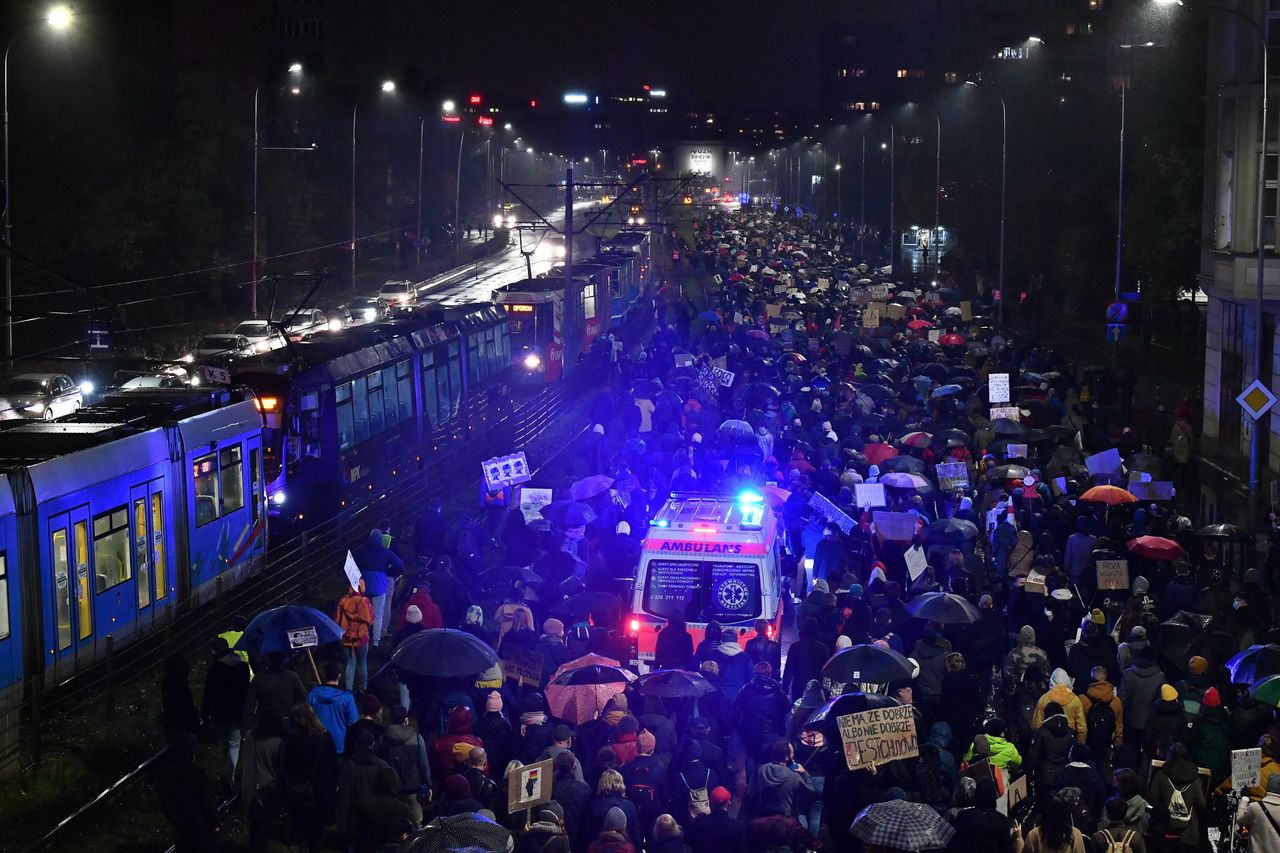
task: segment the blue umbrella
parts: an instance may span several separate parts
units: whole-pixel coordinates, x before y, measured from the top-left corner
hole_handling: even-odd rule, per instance
[[[961,393],[963,389],[959,385],[953,384],[947,384],[933,390],[930,396],[934,398],[949,396]]]
[[[698,319],[719,324],[721,322],[721,318],[714,311],[704,311],[698,315]]]
[[[334,620],[317,609],[299,605],[284,605],[264,611],[253,618],[236,644],[234,649],[261,654],[288,652],[305,646],[291,644],[291,632],[303,632],[307,629],[314,629],[317,645],[340,641],[344,633]],[[294,634],[294,643],[300,641],[300,635]]]

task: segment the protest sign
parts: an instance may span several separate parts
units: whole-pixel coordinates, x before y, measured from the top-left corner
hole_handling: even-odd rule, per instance
[[[1260,781],[1261,748],[1251,748],[1249,749],[1232,750],[1231,761],[1231,783],[1233,791],[1242,792],[1248,788],[1258,786]]]
[[[520,451],[513,454],[487,459],[481,464],[487,490],[491,493],[495,493],[507,487],[524,483],[531,479],[531,475],[524,452]]]
[[[1108,450],[1086,457],[1084,461],[1089,474],[1109,474],[1121,469],[1121,458],[1118,448],[1109,448]]]
[[[1175,489],[1172,481],[1137,482],[1130,481],[1127,488],[1136,497],[1141,501],[1168,501],[1174,499]]]
[[[362,575],[353,557],[352,553],[348,550],[344,565],[344,572],[348,580],[352,590],[358,590]]]
[[[953,462],[949,463],[940,463],[936,465],[936,471],[940,491],[947,491],[958,488],[965,489],[969,487],[969,477],[967,465],[963,462]]]
[[[731,387],[734,381],[736,374],[722,368],[717,367],[713,369],[713,373],[722,387]]]
[[[898,320],[904,318],[906,311],[906,307],[899,303],[893,302],[887,304],[885,313],[891,320]]]
[[[912,705],[880,708],[838,717],[837,721],[847,766],[851,770],[881,765],[897,760],[918,757],[919,751]]]
[[[523,810],[551,801],[553,784],[553,759],[546,759],[536,763],[515,767],[507,774],[508,788],[508,814]]]
[[[1098,589],[1128,590],[1130,586],[1127,560],[1099,560],[1096,565]]]
[[[879,328],[881,320],[883,305],[880,303],[872,302],[867,305],[862,314],[862,326],[865,328]]]
[[[873,300],[882,301],[888,298],[889,290],[888,285],[883,284],[879,285],[871,285],[868,289]]]
[[[1007,817],[1028,795],[1028,775],[1024,774],[1010,781],[1006,788],[1005,794],[1001,801],[998,801],[998,805],[1002,802],[1004,807],[1003,812]]]
[[[312,648],[318,646],[318,634],[317,629],[313,626],[287,630],[287,636],[290,648],[293,649]]]
[[[878,511],[873,513],[873,521],[878,534],[882,539],[897,541],[911,541],[915,536],[917,515],[906,513]]]
[[[1031,570],[1026,577],[1024,585],[1024,592],[1031,593],[1046,594],[1047,589],[1046,584],[1046,576],[1035,570]]]
[[[923,549],[919,545],[915,545],[904,553],[904,561],[909,574],[910,579],[913,583],[925,571],[928,565],[927,559]]]
[[[691,353],[675,353],[673,356],[674,365],[678,368],[690,366],[695,362]]]
[[[1065,477],[1057,477],[1052,480],[1053,493],[1055,497],[1065,495],[1067,492],[1067,482]]]
[[[1028,444],[1015,444],[1011,443],[1006,446],[1006,457],[1010,459],[1018,458],[1019,459],[1028,459]]]
[[[967,322],[973,320],[972,305],[971,301],[961,301],[959,304],[961,320]]]
[[[884,485],[879,483],[864,483],[855,485],[855,501],[857,506],[864,509],[887,506],[887,502]]]
[[[825,519],[839,527],[846,535],[850,534],[855,524],[854,520],[824,496],[814,491],[810,497],[809,506]]]
[[[988,400],[990,404],[1006,403],[1010,402],[1010,378],[1008,373],[991,373],[988,378]]]
[[[542,653],[510,644],[503,644],[501,663],[504,677],[535,686],[540,684],[544,663]]]
[[[943,332],[941,329],[930,329],[927,334],[929,342],[938,342]]]
[[[770,318],[781,316],[782,311],[782,305],[773,303],[766,303],[765,306],[766,316]]]
[[[1003,418],[1015,421],[1020,421],[1020,409],[1016,406],[1009,406],[1005,407],[997,406],[990,407],[990,419],[995,420],[999,418]]]
[[[818,277],[816,286],[818,290],[828,290],[830,283],[830,279],[823,277]]]
[[[541,519],[541,509],[553,501],[553,489],[524,487],[520,490],[519,503],[520,509],[527,523]]]

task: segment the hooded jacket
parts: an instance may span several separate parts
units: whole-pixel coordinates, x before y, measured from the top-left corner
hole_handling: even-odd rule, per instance
[[[958,769],[955,757],[951,749],[953,734],[952,728],[947,722],[939,721],[932,724],[926,743],[937,748],[938,756],[945,777],[944,781],[948,790],[954,789],[958,776]]]
[[[431,772],[434,779],[443,779],[452,773],[456,762],[453,753],[454,746],[459,743],[465,743],[475,747],[484,748],[484,743],[472,733],[474,717],[470,708],[463,706],[457,706],[450,711],[446,726],[446,733],[436,739],[432,747],[430,758]]]
[[[1148,662],[1135,665],[1124,672],[1120,687],[1120,693],[1124,707],[1126,723],[1136,730],[1145,730],[1164,681],[1164,675],[1155,663]]]
[[[817,794],[807,774],[800,774],[784,764],[766,763],[758,767],[748,786],[746,804],[750,814],[755,818],[779,815],[793,817],[800,813],[800,808],[807,808],[809,800]]]
[[[1075,734],[1065,715],[1057,713],[1047,718],[1033,736],[1028,758],[1030,767],[1034,769],[1037,790],[1050,790],[1055,776],[1068,762],[1068,753],[1072,745],[1076,743]]]
[[[343,647],[354,648],[368,645],[370,641],[369,632],[374,620],[371,604],[365,595],[354,590],[349,591],[339,600],[335,620],[343,632],[342,641]]]
[[[719,667],[719,689],[730,701],[734,700],[742,689],[753,677],[754,665],[751,659],[735,641],[721,642],[707,658],[716,661]]]
[[[1062,707],[1067,720],[1075,734],[1077,741],[1082,743],[1086,740],[1087,728],[1083,708],[1079,699],[1071,688],[1071,679],[1064,669],[1059,668],[1054,670],[1051,676],[1051,685],[1048,691],[1039,698],[1031,723],[1033,729],[1039,729],[1043,722],[1045,706],[1051,702],[1055,702]]]
[[[1002,768],[1017,767],[1022,764],[1022,757],[1014,744],[1002,737],[993,735],[985,735],[990,749],[989,758],[991,765]],[[964,755],[964,759],[967,763],[972,760],[974,755],[974,748],[972,744]]]
[[[1017,644],[1010,652],[1006,658],[1004,672],[1006,678],[1013,682],[1020,682],[1029,665],[1036,665],[1043,671],[1047,670],[1049,661],[1047,653],[1036,645],[1036,632],[1030,625],[1025,625],[1019,630]]]
[[[345,753],[345,738],[348,727],[359,719],[358,709],[353,695],[348,691],[336,686],[322,684],[312,689],[308,696],[308,703],[321,723],[331,736],[339,754]]]
[[[1231,774],[1231,738],[1229,714],[1224,706],[1219,705],[1215,707],[1203,707],[1201,715],[1191,726],[1189,747],[1192,758],[1198,766],[1208,768],[1211,772],[1211,784],[1215,786]]]
[[[367,542],[352,554],[365,582],[367,594],[371,597],[379,596],[387,594],[389,583],[388,573],[397,576],[403,571],[404,565],[400,557],[383,545],[383,533],[376,528],[370,532]]]
[[[1183,845],[1196,845],[1200,836],[1200,816],[1206,808],[1206,801],[1196,765],[1190,761],[1171,761],[1155,771],[1146,799],[1154,806],[1150,832],[1158,836],[1175,835]],[[1175,785],[1192,813],[1189,822],[1181,831],[1171,827],[1168,820],[1168,804]]]
[[[1163,756],[1172,744],[1177,743],[1188,744],[1189,733],[1181,703],[1175,700],[1162,700],[1156,702],[1143,733],[1143,750],[1146,756]]]
[[[1092,682],[1085,694],[1079,697],[1086,719],[1094,703],[1100,702],[1109,704],[1115,717],[1116,723],[1113,743],[1118,745],[1122,741],[1124,722],[1123,704],[1119,698],[1113,685],[1109,681]]]
[[[924,699],[936,701],[941,695],[945,669],[944,662],[946,655],[952,651],[951,643],[935,633],[931,636],[926,636],[916,642],[911,653],[921,668],[915,683]]]
[[[401,785],[398,793],[406,795],[416,795],[422,786],[430,786],[432,782],[428,756],[425,741],[412,726],[393,724],[387,726],[383,734],[381,749],[383,756],[398,774]]]

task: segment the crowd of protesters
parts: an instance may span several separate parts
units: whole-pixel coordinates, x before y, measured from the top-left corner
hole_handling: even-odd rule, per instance
[[[652,337],[613,360],[554,491],[567,498],[583,480],[603,483],[548,521],[528,520],[518,506],[496,501],[471,517],[446,517],[439,500],[427,505],[402,543],[381,521],[352,552],[363,579],[336,603],[342,657],[321,655],[310,690],[280,655],[249,661],[233,650],[236,632],[219,636],[201,707],[255,851],[275,837],[312,850],[481,849],[584,853],[935,849],[1017,851],[1200,850],[1244,827],[1254,849],[1280,851],[1280,731],[1266,677],[1280,674],[1268,585],[1229,524],[1197,531],[1186,500],[1197,416],[1190,401],[1135,408],[1133,375],[1078,365],[992,323],[990,299],[948,276],[912,289],[856,259],[840,231],[749,208],[707,220],[692,246],[698,272],[655,294]],[[620,683],[588,720],[557,715],[548,699],[552,674],[590,654],[635,669],[626,612],[648,522],[673,490],[729,494],[768,487],[785,541],[782,636],[769,621],[723,625],[695,611],[670,619],[646,668],[692,672],[690,695],[662,698],[639,681]],[[417,633],[438,627],[464,630],[505,659],[514,647],[541,656],[541,679],[508,679],[500,664],[466,677],[425,677],[382,664]],[[849,767],[836,730],[814,722],[829,707],[880,707],[879,703],[911,705],[919,754],[874,766]],[[906,659],[907,672],[885,683],[845,682],[832,664],[866,646]],[[939,823],[933,842],[910,841],[911,819],[887,836],[869,828],[876,806],[921,803]],[[511,812],[508,779],[519,767],[551,760],[551,800]],[[187,849],[213,849],[217,821],[191,803],[167,809]],[[923,596],[946,592],[967,602],[954,621],[913,616]],[[1232,750],[1262,748],[1258,783],[1233,790]],[[193,786],[191,742],[177,736],[171,773]],[[559,609],[585,592],[618,599],[578,613]],[[911,533],[886,535],[877,514],[910,515]],[[883,485],[883,504],[858,506],[859,486]],[[940,488],[938,465],[961,463],[965,477]],[[993,400],[991,375],[1008,378],[1008,400]],[[924,569],[910,569],[911,553],[924,553]]]

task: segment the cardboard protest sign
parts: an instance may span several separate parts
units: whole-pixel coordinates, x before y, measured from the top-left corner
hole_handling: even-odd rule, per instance
[[[938,463],[935,468],[938,479],[940,491],[949,491],[956,488],[967,489],[970,483],[967,464],[963,462]]]
[[[1046,581],[1046,576],[1035,570],[1031,570],[1026,577],[1024,585],[1024,592],[1031,593],[1046,594],[1047,590]]]
[[[1010,459],[1018,458],[1019,459],[1028,459],[1028,444],[1015,444],[1011,443],[1006,446],[1006,457]]]
[[[915,537],[917,515],[906,513],[878,511],[873,513],[873,520],[877,533],[882,539],[897,541],[910,541]]]
[[[809,506],[825,519],[839,527],[846,535],[850,534],[855,524],[854,520],[824,496],[814,491],[810,497]]]
[[[1231,775],[1232,789],[1238,792],[1242,792],[1246,789],[1260,785],[1261,748],[1250,748],[1252,749],[1232,750],[1232,770]]]
[[[898,320],[903,318],[906,313],[906,306],[895,302],[886,305],[886,315],[893,320]]]
[[[1008,373],[991,373],[988,378],[988,401],[992,404],[1006,403],[1010,402],[1010,378]]]
[[[990,419],[994,420],[999,418],[1003,418],[1015,421],[1020,421],[1021,415],[1018,406],[994,406],[990,408]]]
[[[882,284],[878,285],[871,285],[868,289],[873,300],[882,301],[888,298],[889,289],[888,285]]]
[[[913,582],[919,578],[924,572],[928,565],[927,558],[924,551],[919,545],[915,545],[904,553],[904,560],[911,581]]]
[[[1099,560],[1096,565],[1098,589],[1128,590],[1130,586],[1128,560]]]
[[[939,329],[930,329],[927,334],[929,342],[938,342],[944,330]]]
[[[766,303],[765,306],[766,316],[770,318],[780,316],[782,312],[782,305],[773,303]]]
[[[552,796],[553,778],[553,759],[545,760],[515,768],[507,775],[508,787],[508,814],[531,808],[550,801]]]
[[[973,320],[972,303],[969,301],[961,301],[959,304],[961,320],[967,322]]]
[[[865,328],[879,328],[881,321],[883,305],[879,303],[872,302],[867,305],[862,314],[862,326]]]
[[[905,705],[871,710],[837,717],[837,721],[847,766],[851,770],[881,765],[897,760],[917,757],[919,752],[914,718],[911,705]]]
[[[553,501],[553,489],[523,487],[520,491],[519,506],[521,511],[527,522],[532,522],[541,518],[541,509]]]
[[[818,290],[828,290],[830,283],[830,279],[823,277],[818,277],[816,286]]]
[[[1173,499],[1175,494],[1173,481],[1135,482],[1131,480],[1127,487],[1130,492],[1141,501],[1168,501]]]
[[[714,367],[713,373],[722,387],[729,387],[733,384],[736,374],[719,367]]]
[[[352,553],[348,550],[344,565],[344,572],[348,580],[352,590],[358,590],[362,575],[353,557]]]
[[[1006,787],[1005,796],[997,803],[998,807],[1003,804],[1003,813],[1007,816],[1017,807],[1019,803],[1026,799],[1029,793],[1028,788],[1028,774],[1023,775],[1010,781]]]
[[[855,485],[855,501],[857,506],[864,509],[868,508],[888,506],[884,485],[879,483],[864,483]]]
[[[544,662],[542,653],[509,644],[503,644],[501,663],[504,677],[535,686],[540,684]]]
[[[1108,450],[1086,457],[1084,461],[1089,474],[1109,474],[1119,470],[1122,464],[1118,448],[1109,448]]]

